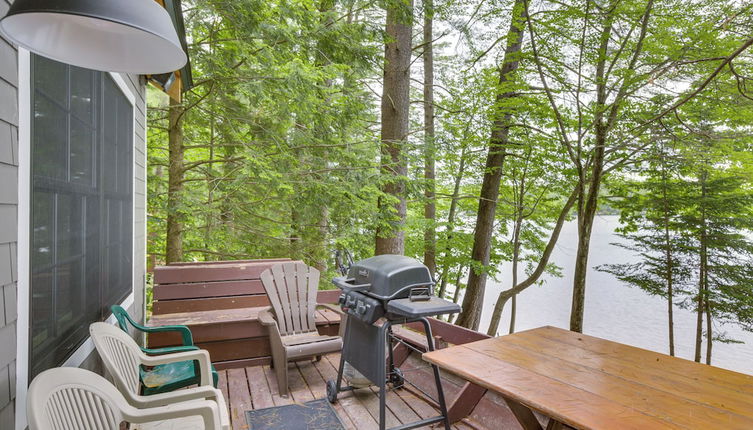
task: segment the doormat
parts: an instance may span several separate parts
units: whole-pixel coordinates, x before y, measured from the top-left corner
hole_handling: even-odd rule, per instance
[[[342,422],[327,399],[319,399],[300,404],[296,404],[265,408],[246,412],[246,417],[250,430],[337,430],[344,429]]]

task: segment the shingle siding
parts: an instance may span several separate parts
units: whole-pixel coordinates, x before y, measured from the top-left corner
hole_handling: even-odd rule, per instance
[[[0,164],[0,204],[4,204],[17,205],[18,195],[18,180],[17,175],[18,171],[17,166],[10,164]]]
[[[14,141],[15,134],[10,124],[4,122],[0,122],[0,163],[5,164],[10,164],[12,165],[17,164],[17,142]]]
[[[4,39],[0,38],[0,296],[0,346],[0,412],[0,429],[12,429],[15,421],[16,340],[17,298],[17,245],[18,161],[18,61],[16,48]],[[11,2],[0,0],[0,16],[4,16]]]
[[[0,120],[13,125],[17,125],[18,121],[17,89],[15,86],[3,80],[0,80],[0,100],[4,100],[0,105]]]
[[[17,63],[17,50],[9,43],[3,39],[0,42],[0,57],[9,59],[11,61],[6,61],[0,62],[0,78],[17,87],[18,83],[18,68],[16,67]]]

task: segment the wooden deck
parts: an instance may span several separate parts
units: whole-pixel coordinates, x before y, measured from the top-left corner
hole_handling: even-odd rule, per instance
[[[289,404],[296,402],[300,403],[325,397],[325,381],[336,377],[340,354],[331,354],[323,357],[319,362],[303,361],[290,365],[289,381],[290,395],[287,399],[279,396],[274,372],[268,365],[224,370],[220,371],[219,387],[224,394],[228,404],[233,430],[249,429],[245,418],[245,411]],[[376,389],[373,387],[340,394],[334,407],[347,429],[360,430],[379,429],[375,417],[378,417],[378,398]],[[408,387],[389,392],[387,402],[387,428],[437,415],[438,411],[417,392]],[[484,429],[479,425],[467,419],[452,426],[456,430]],[[441,425],[435,425],[427,428],[441,428]]]

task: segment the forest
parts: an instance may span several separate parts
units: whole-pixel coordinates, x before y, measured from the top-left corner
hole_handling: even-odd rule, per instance
[[[148,140],[148,253],[151,266],[173,262],[280,257],[299,258],[331,278],[350,261],[384,253],[403,254],[422,260],[437,280],[437,294],[463,304],[455,324],[494,335],[515,331],[516,296],[532,286],[546,287],[546,278],[559,276],[562,269],[550,260],[566,222],[577,224],[569,329],[582,333],[586,295],[593,286],[588,277],[594,219],[602,213],[619,214],[621,245],[637,258],[629,263],[617,261],[595,269],[613,274],[627,288],[639,288],[666,301],[669,353],[674,355],[673,309],[686,308],[696,315],[694,360],[710,363],[715,342],[736,342],[715,327],[728,323],[753,332],[753,51],[753,3],[739,0],[425,0],[187,0],[183,2],[193,81],[179,104],[155,91],[149,93]],[[486,292],[489,281],[504,278],[513,286],[492,297]],[[490,325],[480,326],[483,301],[495,301]],[[502,327],[501,315],[505,307],[512,308],[510,327]]]

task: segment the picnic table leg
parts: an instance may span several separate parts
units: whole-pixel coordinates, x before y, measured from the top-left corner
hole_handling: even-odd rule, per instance
[[[548,422],[546,430],[562,430],[564,427],[564,425],[558,421],[552,418],[550,418]]]
[[[513,413],[524,430],[543,430],[541,425],[538,421],[533,413],[529,408],[514,400],[504,397],[505,402]]]

